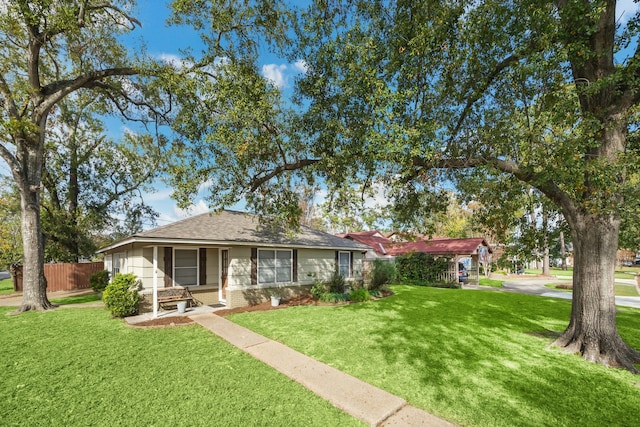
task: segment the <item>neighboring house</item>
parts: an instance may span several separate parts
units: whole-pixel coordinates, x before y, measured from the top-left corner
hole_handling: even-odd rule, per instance
[[[349,280],[361,280],[363,253],[370,249],[362,244],[308,228],[303,226],[296,235],[261,227],[257,216],[236,211],[223,211],[219,213],[206,213],[127,237],[100,250],[105,256],[105,268],[114,275],[119,272],[135,274],[142,281],[143,293],[149,295],[148,300],[154,299],[154,289],[176,286],[188,286],[195,298],[205,304],[223,304],[232,308],[258,303],[265,299],[268,289],[274,287],[286,287],[289,293],[297,293],[313,283],[313,279],[329,280],[336,270]],[[153,309],[155,314],[158,302],[154,300]]]
[[[484,238],[438,238],[425,241],[421,240],[410,242],[397,242],[392,244],[387,251],[391,256],[396,256],[414,252],[426,253],[434,257],[445,257],[451,259],[451,266],[449,275],[456,277],[455,281],[457,281],[461,272],[458,267],[458,263],[463,263],[469,274],[470,280],[478,280],[480,273],[480,266],[484,265],[486,270],[491,262],[492,255],[493,251],[487,242]]]
[[[385,247],[389,247],[393,242],[383,234],[376,230],[372,231],[354,232],[349,233],[339,234],[337,236],[361,243],[370,247],[365,256],[366,260],[381,258],[393,258],[388,253]]]
[[[484,238],[437,238],[429,239],[422,235],[410,235],[399,232],[393,232],[386,236],[378,231],[366,231],[341,234],[337,235],[372,247],[366,254],[366,261],[371,261],[375,259],[381,259],[394,260],[397,256],[415,252],[423,252],[435,257],[445,257],[451,260],[450,267],[446,280],[457,281],[461,272],[458,268],[458,263],[463,263],[470,274],[476,281],[479,274],[479,266],[483,264],[487,267],[491,260],[493,251]]]

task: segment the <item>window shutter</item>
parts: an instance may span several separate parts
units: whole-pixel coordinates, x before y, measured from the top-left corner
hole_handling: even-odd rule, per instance
[[[251,248],[251,285],[257,285],[257,252],[258,252],[257,248]]]
[[[335,271],[336,273],[339,272],[339,251],[336,250],[335,253]]]
[[[293,249],[292,254],[292,264],[293,262],[292,269],[292,281],[294,282],[298,282],[298,264],[297,266],[298,258],[298,253],[297,249]]]
[[[353,269],[354,263],[354,254],[353,252],[349,252],[350,262],[350,272],[349,270],[350,277],[354,277],[354,273]]]
[[[164,247],[164,288],[173,286],[173,247]]]
[[[206,285],[206,252],[206,248],[200,248],[199,251],[199,285]]]

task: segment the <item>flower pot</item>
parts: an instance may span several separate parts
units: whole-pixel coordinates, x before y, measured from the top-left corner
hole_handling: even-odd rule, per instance
[[[271,305],[275,307],[275,306],[279,306],[281,299],[281,297],[279,296],[271,296]]]
[[[177,304],[178,313],[185,313],[187,304],[187,301],[178,301]]]

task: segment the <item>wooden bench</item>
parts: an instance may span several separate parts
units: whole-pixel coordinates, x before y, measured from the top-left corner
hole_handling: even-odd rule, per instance
[[[177,286],[175,287],[158,289],[157,293],[157,297],[158,305],[162,308],[166,309],[166,306],[173,305],[177,305],[178,302],[183,301],[187,301],[189,308],[195,301],[193,296],[187,287],[181,287]]]

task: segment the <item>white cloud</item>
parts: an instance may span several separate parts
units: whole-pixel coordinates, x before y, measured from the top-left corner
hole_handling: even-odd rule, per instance
[[[180,70],[193,64],[188,61],[186,61],[178,55],[166,53],[161,53],[156,57],[161,61],[171,66],[177,70]]]
[[[262,68],[262,73],[265,78],[271,81],[274,85],[280,89],[287,87],[287,78],[284,73],[287,69],[287,65],[283,64],[278,65],[276,64],[265,64]]]
[[[293,69],[301,73],[306,74],[308,70],[308,66],[306,62],[303,60],[297,60],[292,66]]]
[[[209,212],[210,210],[209,206],[202,200],[201,200],[186,209],[182,209],[174,205],[173,208],[173,213],[175,217],[180,218],[185,218],[196,215]]]

